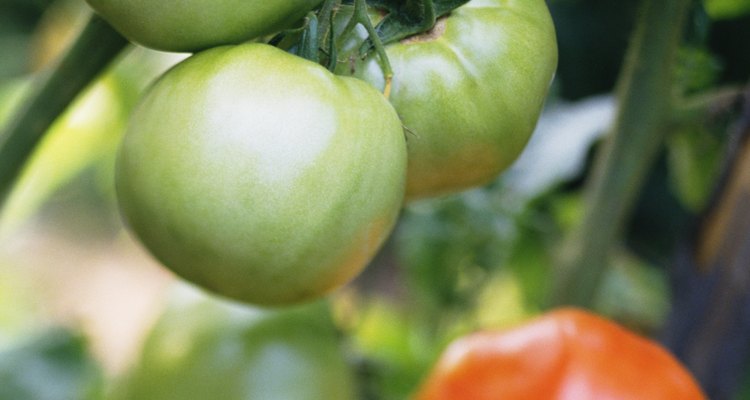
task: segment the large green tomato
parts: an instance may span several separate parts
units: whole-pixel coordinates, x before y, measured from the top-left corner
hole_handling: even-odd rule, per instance
[[[353,78],[335,76],[321,66],[264,44],[217,47],[193,56],[166,73],[151,89],[133,114],[118,156],[116,186],[121,209],[132,230],[159,260],[183,278],[222,295],[247,302],[267,305],[288,304],[317,298],[349,281],[366,265],[392,229],[403,201],[406,165],[405,137],[398,116],[385,98],[367,83]]]
[[[158,50],[190,52],[220,45],[235,44],[280,31],[291,27],[311,10],[322,2],[322,0],[135,0],[86,0],[92,7],[126,37],[135,42]]]
[[[557,51],[554,27],[544,0],[472,0],[439,21],[432,31],[387,46],[386,50],[394,71],[390,100],[396,109],[407,131],[409,159],[408,163],[407,197],[412,199],[454,192],[489,182],[514,161],[523,149],[536,124],[557,64]],[[353,74],[383,90],[384,80],[378,58],[374,53],[362,62],[353,59],[342,63],[336,71],[341,74]]]
[[[128,373],[114,385],[111,400],[356,400],[353,374],[345,362],[333,325],[322,303],[278,312],[260,311],[205,298],[185,304],[172,305],[148,335],[139,359]]]

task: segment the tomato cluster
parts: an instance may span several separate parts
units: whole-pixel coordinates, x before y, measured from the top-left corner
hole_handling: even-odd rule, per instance
[[[367,264],[392,230],[404,200],[458,191],[489,182],[519,155],[536,122],[557,62],[554,28],[544,1],[472,0],[444,15],[430,31],[387,45],[379,56],[368,50],[358,30],[339,38],[334,28],[329,42],[347,44],[326,68],[293,52],[303,46],[269,37],[285,29],[310,27],[299,19],[333,4],[338,5],[330,20],[333,27],[352,6],[322,0],[267,1],[159,1],[88,0],[89,4],[129,39],[143,45],[170,51],[200,51],[166,73],[151,87],[134,113],[118,156],[116,183],[119,203],[127,223],[152,254],[180,277],[226,297],[261,305],[293,304],[318,298],[349,281]],[[376,89],[384,89],[383,53],[393,62],[393,89],[389,99]]]

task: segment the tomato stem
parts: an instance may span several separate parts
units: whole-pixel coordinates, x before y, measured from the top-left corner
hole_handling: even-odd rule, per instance
[[[350,32],[357,24],[361,24],[365,28],[379,58],[384,77],[385,83],[383,92],[386,99],[390,96],[393,73],[392,68],[383,43],[373,25],[368,14],[367,4],[365,0],[355,0],[355,6],[353,16],[344,31],[346,33]]]
[[[325,0],[318,13],[318,17],[320,24],[319,26],[318,37],[323,41],[329,40],[328,35],[333,36],[331,26],[332,28],[333,17],[338,9],[340,5],[342,0]]]
[[[323,53],[328,59],[326,67],[333,72],[337,64],[337,52],[334,28],[334,17],[340,6],[342,0],[325,0],[318,13],[318,35],[319,47]]]
[[[611,251],[627,220],[639,192],[664,140],[670,115],[676,55],[680,42],[690,0],[643,0],[623,72],[618,83],[620,108],[612,130],[597,157],[592,176],[586,184],[583,208],[585,212],[582,220],[565,239],[553,282],[552,305],[568,304],[588,307],[592,306],[609,264]]]
[[[304,58],[317,63],[319,62],[319,50],[320,46],[319,41],[319,27],[320,27],[317,15],[311,11],[306,18],[304,31],[303,31],[301,43],[299,51],[299,55]]]
[[[74,43],[52,71],[37,82],[34,91],[22,108],[14,115],[10,122],[0,134],[0,204],[4,201],[27,159],[50,126],[75,98],[80,93],[106,68],[127,45],[128,41],[97,15],[92,16]]]

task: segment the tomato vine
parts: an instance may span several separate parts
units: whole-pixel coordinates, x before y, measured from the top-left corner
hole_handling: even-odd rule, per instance
[[[385,49],[385,45],[428,31],[434,27],[438,18],[465,4],[469,0],[410,0],[406,1],[384,0],[326,0],[319,9],[308,14],[303,27],[279,34],[270,43],[286,49],[297,55],[325,66],[332,71],[336,68],[339,45],[354,33],[354,29],[360,24],[367,32],[368,37],[359,49],[359,56],[364,59],[373,49],[378,55],[385,81],[384,95],[389,98],[393,71]],[[353,12],[345,27],[339,32],[334,31],[334,17],[342,5],[353,7]],[[369,14],[371,9],[381,10],[385,16],[374,26]],[[291,39],[286,38],[291,34]]]

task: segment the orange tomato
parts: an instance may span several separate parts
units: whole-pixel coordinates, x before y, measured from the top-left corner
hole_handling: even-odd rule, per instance
[[[448,347],[416,396],[416,400],[592,400],[626,399],[641,400],[706,399],[693,377],[668,351],[653,341],[642,337],[598,316],[576,309],[561,309],[542,316],[520,327],[506,331],[489,331],[472,334],[459,339]]]

